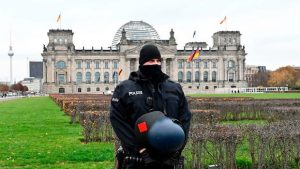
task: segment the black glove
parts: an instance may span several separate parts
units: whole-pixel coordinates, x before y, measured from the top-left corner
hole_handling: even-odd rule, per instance
[[[156,161],[156,160],[151,157],[149,153],[145,150],[141,152],[141,156],[145,166],[148,167],[155,165]]]
[[[174,165],[178,163],[179,159],[180,159],[181,153],[180,151],[176,151],[175,153],[170,154],[168,158],[164,161],[164,164],[169,165]]]

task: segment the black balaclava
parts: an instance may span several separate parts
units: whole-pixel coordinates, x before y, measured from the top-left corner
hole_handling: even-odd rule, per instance
[[[139,63],[139,68],[142,74],[148,78],[149,78],[155,82],[158,81],[160,81],[163,76],[163,72],[161,70],[161,65],[143,65],[143,64],[152,59],[160,59],[161,61],[161,55],[158,49],[155,45],[149,44],[143,46],[140,52]]]

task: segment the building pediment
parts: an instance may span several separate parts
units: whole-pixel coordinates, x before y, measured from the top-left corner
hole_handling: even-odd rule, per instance
[[[163,46],[159,44],[155,44],[158,48],[162,56],[165,55],[173,55],[177,52],[176,51],[172,50],[169,48],[165,46]],[[133,55],[138,56],[140,52],[140,51],[144,44],[137,46],[133,48],[127,50],[126,49],[124,53],[128,56],[129,55]]]

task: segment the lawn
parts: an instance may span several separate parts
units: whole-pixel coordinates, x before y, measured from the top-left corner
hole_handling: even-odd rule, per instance
[[[47,97],[40,97],[36,98],[28,98],[2,102],[0,104],[0,168],[90,168],[109,169],[113,168],[113,143],[92,143],[86,144],[79,142],[82,137],[82,129],[79,124],[73,125],[69,124],[69,117],[65,116],[58,106]]]
[[[233,94],[191,94],[188,96],[197,97],[251,97],[255,99],[300,99],[300,93],[237,93]]]

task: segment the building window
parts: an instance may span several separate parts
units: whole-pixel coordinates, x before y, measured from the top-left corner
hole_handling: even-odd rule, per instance
[[[113,83],[117,83],[118,81],[118,73],[119,72],[115,71],[113,73]]]
[[[178,68],[181,69],[183,68],[183,60],[178,60]]]
[[[234,61],[230,60],[228,63],[228,67],[231,68],[233,68],[235,65]]]
[[[59,88],[59,93],[65,93],[65,88]]]
[[[187,62],[187,68],[191,68],[191,62]]]
[[[58,80],[59,84],[64,84],[65,82],[65,78],[64,74],[58,74]]]
[[[76,83],[78,84],[82,83],[82,73],[81,72],[77,72],[76,77]]]
[[[119,62],[115,61],[113,63],[113,68],[116,69],[118,68],[118,63]]]
[[[203,75],[203,80],[204,82],[208,82],[208,72],[206,70]]]
[[[187,78],[187,82],[191,82],[191,73],[192,72],[188,71],[186,76]]]
[[[64,61],[58,61],[56,66],[58,67],[56,68],[63,69],[67,66],[66,65]]]
[[[91,88],[89,86],[87,89],[87,92],[90,92],[91,90]]]
[[[86,68],[89,69],[90,69],[90,62],[88,62],[90,61],[86,62]]]
[[[81,62],[79,61],[75,64],[77,64],[77,69],[81,69]]]
[[[95,74],[95,81],[94,79],[95,83],[100,83],[100,74],[101,73],[97,72]]]
[[[208,88],[209,90],[209,86],[205,86],[206,91]]]
[[[234,80],[234,72],[233,74],[232,72],[228,74],[228,78],[229,82],[233,82]]]
[[[200,73],[201,72],[197,71],[195,73],[195,82],[199,82],[200,80]]]
[[[108,69],[108,61],[105,61],[105,69]]]
[[[86,83],[90,84],[91,82],[91,73],[90,72],[86,72]]]
[[[200,68],[200,63],[201,62],[197,61],[194,63],[196,64],[196,68]]]
[[[178,82],[183,82],[183,73],[184,72],[180,71],[178,73]]]
[[[204,63],[204,68],[208,68],[208,62],[206,60]]]
[[[97,86],[96,91],[100,91],[100,88],[98,87]]]
[[[81,92],[81,88],[78,88],[78,92]]]
[[[216,82],[216,71],[213,71],[212,74],[212,82]]]
[[[100,64],[98,60],[96,63],[95,61],[95,68],[97,69],[101,68],[100,67],[99,68]]]
[[[104,75],[104,83],[109,83],[109,72],[105,72]]]
[[[216,68],[216,62],[212,62],[212,67],[215,68]]]

